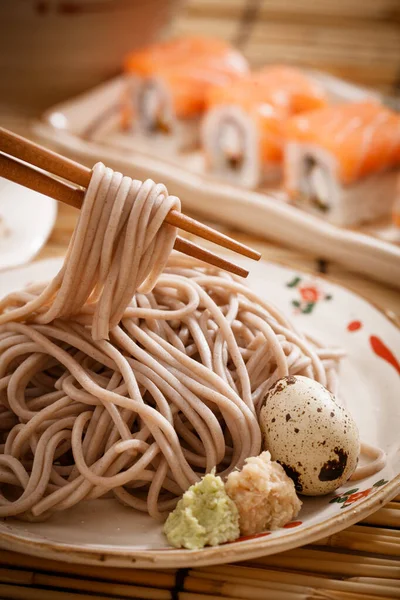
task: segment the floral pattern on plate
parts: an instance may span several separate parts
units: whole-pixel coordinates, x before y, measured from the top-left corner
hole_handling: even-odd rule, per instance
[[[341,494],[336,496],[329,501],[329,503],[340,503],[342,509],[349,506],[362,499],[368,496],[378,488],[388,483],[388,480],[380,479],[372,485],[373,486],[363,490],[359,488],[353,488]]]
[[[325,292],[320,283],[302,278],[299,276],[295,276],[292,280],[286,283],[286,287],[297,289],[300,298],[291,300],[291,303],[294,308],[296,313],[300,312],[304,314],[310,314],[318,303],[322,301],[327,301],[332,299],[332,295]]]

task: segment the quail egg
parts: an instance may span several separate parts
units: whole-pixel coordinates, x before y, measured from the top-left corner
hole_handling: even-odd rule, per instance
[[[312,496],[328,494],[338,488],[348,480],[356,468],[360,451],[360,443],[358,430],[354,420],[347,410],[340,406],[334,395],[319,383],[305,376],[289,376],[279,380],[271,387],[266,396],[260,414],[260,426],[263,436],[264,449],[270,452],[273,460],[278,461],[295,483],[296,492]]]

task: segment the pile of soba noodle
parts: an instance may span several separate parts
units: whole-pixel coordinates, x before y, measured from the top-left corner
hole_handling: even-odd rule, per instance
[[[336,392],[336,370],[342,351],[324,349],[297,332],[281,313],[228,274],[209,268],[195,268],[194,261],[175,256],[166,267],[177,232],[163,220],[171,208],[180,209],[178,198],[168,196],[165,186],[135,181],[96,164],[81,214],[62,269],[49,285],[35,285],[5,298],[0,304],[0,424],[2,440],[0,459],[0,516],[17,516],[23,519],[42,519],[86,500],[112,495],[124,504],[159,518],[174,507],[183,492],[214,466],[223,477],[262,449],[257,414],[267,390],[278,378],[292,374],[305,374]]]

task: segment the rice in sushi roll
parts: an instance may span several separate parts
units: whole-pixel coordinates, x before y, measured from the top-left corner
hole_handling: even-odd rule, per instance
[[[314,214],[321,216],[337,226],[354,226],[390,215],[398,190],[398,171],[400,164],[400,116],[376,102],[364,102],[331,106],[291,119],[287,124],[287,141],[285,153],[285,188],[295,204]]]

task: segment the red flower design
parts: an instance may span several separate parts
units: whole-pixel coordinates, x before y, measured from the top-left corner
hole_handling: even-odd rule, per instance
[[[356,320],[351,322],[350,322],[347,327],[348,331],[353,332],[358,330],[362,328],[362,324],[361,321]]]
[[[285,525],[284,526],[285,529],[288,529],[296,527],[302,525],[302,521],[293,521],[291,522],[290,522]]]
[[[311,286],[307,286],[299,287],[299,292],[302,298],[305,302],[317,302],[321,297],[321,292],[314,286],[309,285]]]
[[[357,492],[352,494],[347,497],[344,503],[344,506],[348,506],[367,496],[371,493],[372,489],[373,488],[370,488],[363,491]]]
[[[396,369],[400,375],[400,364],[392,352],[384,343],[379,337],[372,335],[370,338],[370,344],[372,348],[376,355],[386,361]]]

